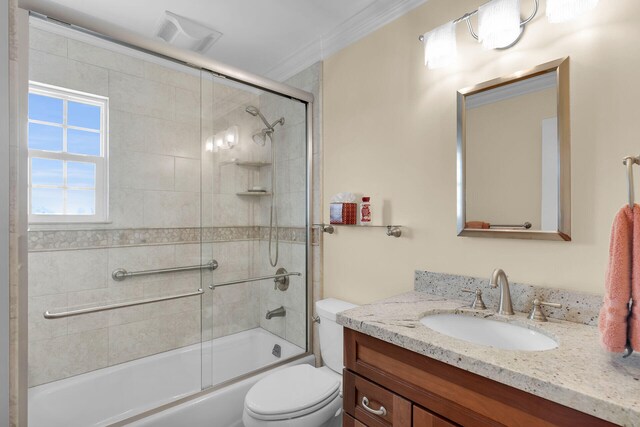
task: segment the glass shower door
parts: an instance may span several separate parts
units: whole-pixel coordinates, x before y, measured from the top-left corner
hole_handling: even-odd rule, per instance
[[[203,71],[202,80],[202,147],[202,183],[203,253],[210,253],[219,263],[218,270],[206,276],[202,286],[206,290],[203,312],[203,386],[216,386],[303,354],[307,351],[307,209],[307,170],[306,105],[301,102]]]
[[[201,78],[198,70],[62,27],[40,22],[30,26],[29,79],[33,83],[29,111],[29,132],[28,149],[32,175],[19,178],[36,184],[31,190],[31,211],[50,221],[31,221],[29,233],[29,422],[32,427],[107,425],[202,390],[201,332],[202,312],[200,286],[204,272],[198,265],[209,262],[211,253],[203,255],[201,241]],[[99,197],[109,210],[107,222],[81,222],[82,216],[97,211]],[[108,170],[108,185],[96,183],[100,166]]]

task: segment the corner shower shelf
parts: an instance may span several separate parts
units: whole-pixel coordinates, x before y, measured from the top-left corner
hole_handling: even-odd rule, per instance
[[[252,161],[248,161],[234,160],[232,161],[222,162],[222,165],[234,165],[244,167],[260,167],[271,166],[272,162]]]
[[[386,232],[387,236],[399,238],[402,234],[402,226],[398,225],[371,225],[349,224],[313,224],[314,226],[318,226],[324,232],[332,235],[335,231],[335,227],[365,228],[386,228]]]
[[[273,194],[270,192],[259,192],[255,191],[257,192],[239,192],[235,194],[238,196],[251,196],[255,197],[264,196],[270,196]]]

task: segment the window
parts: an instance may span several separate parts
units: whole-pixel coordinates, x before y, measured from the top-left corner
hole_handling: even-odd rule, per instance
[[[56,87],[31,82],[29,92],[28,123],[29,175],[29,219],[31,223],[46,222],[102,222],[107,220],[107,174],[108,168],[107,153],[108,98],[83,93]]]

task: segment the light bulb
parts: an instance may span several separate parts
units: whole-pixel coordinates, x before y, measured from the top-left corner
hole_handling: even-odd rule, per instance
[[[231,148],[236,145],[238,138],[238,127],[236,126],[230,126],[225,132],[225,137],[224,135],[226,146],[227,144],[227,148]]]
[[[219,148],[227,148],[225,147],[224,146],[224,133],[222,132],[218,132],[214,137],[214,146],[216,149]]]
[[[520,0],[493,0],[479,7],[478,12],[478,37],[485,49],[493,49],[506,47],[514,43],[519,37],[521,32],[520,9]]]
[[[546,14],[549,22],[554,23],[560,23],[569,21],[577,18],[596,7],[599,0],[548,0],[546,7]]]
[[[455,25],[452,21],[439,27],[424,35],[425,59],[425,65],[430,69],[434,69],[444,67],[452,64],[457,55],[457,44],[455,30]]]
[[[208,152],[213,152],[214,150],[214,144],[210,137],[206,142],[205,145],[205,150]]]

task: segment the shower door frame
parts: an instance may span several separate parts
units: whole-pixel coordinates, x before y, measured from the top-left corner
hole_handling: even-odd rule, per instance
[[[212,73],[216,76],[244,84],[300,102],[306,106],[306,224],[305,228],[306,242],[306,264],[305,268],[306,278],[306,349],[304,353],[265,367],[150,410],[110,425],[110,427],[119,427],[197,398],[290,362],[313,355],[313,324],[311,317],[313,310],[313,267],[312,244],[313,232],[312,228],[313,200],[313,131],[314,95],[306,91],[230,66],[193,52],[185,51],[113,26],[89,16],[45,0],[19,0],[19,7],[32,16],[87,33],[118,44],[154,55],[204,71]],[[26,328],[20,328],[22,339],[27,343]],[[27,360],[27,350],[20,352],[20,360]],[[28,405],[27,399],[19,401],[21,405]],[[26,212],[19,213],[26,216]],[[21,408],[26,413],[26,408]]]

